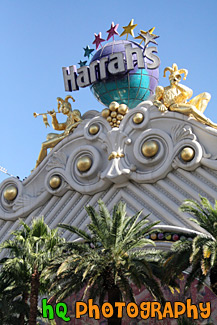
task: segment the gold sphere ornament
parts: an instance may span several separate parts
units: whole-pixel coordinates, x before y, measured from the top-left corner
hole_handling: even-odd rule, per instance
[[[91,125],[89,128],[89,133],[92,135],[94,135],[98,133],[99,131],[99,126],[97,125]]]
[[[49,184],[52,189],[56,189],[60,187],[62,181],[60,176],[56,175],[55,175],[51,177],[49,181]]]
[[[102,117],[107,118],[110,114],[110,113],[109,109],[103,109],[101,113]]]
[[[141,113],[136,113],[133,117],[133,121],[135,124],[139,124],[143,122],[142,121],[144,120],[144,115]]]
[[[127,105],[125,104],[120,104],[119,108],[118,109],[118,113],[125,115],[127,113],[128,109]]]
[[[190,147],[186,147],[182,149],[181,154],[181,158],[182,160],[187,162],[191,161],[194,157],[195,156],[195,152],[194,149],[193,149]]]
[[[150,158],[156,155],[159,149],[158,143],[156,141],[152,140],[147,140],[149,141],[144,142],[142,146],[142,152],[144,156]]]
[[[110,103],[109,107],[110,111],[114,111],[118,109],[119,108],[119,104],[115,101],[114,101]]]
[[[16,197],[18,193],[18,191],[17,187],[13,185],[10,185],[8,186],[4,189],[3,195],[4,197],[7,201],[13,201]]]
[[[114,118],[117,116],[117,112],[116,111],[112,111],[111,113],[111,117]]]
[[[117,117],[117,119],[121,121],[122,120],[124,116],[120,114],[118,114]]]
[[[88,156],[84,156],[80,157],[77,161],[77,167],[80,172],[84,172],[88,171],[91,167],[92,165],[92,161],[90,157]]]
[[[110,115],[108,118],[107,116],[107,121],[110,122],[111,122],[112,118]]]

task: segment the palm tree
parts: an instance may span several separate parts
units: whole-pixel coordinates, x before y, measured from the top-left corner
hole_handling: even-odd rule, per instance
[[[108,301],[113,307],[114,313],[112,317],[108,319],[108,324],[121,324],[121,319],[117,317],[117,311],[115,307],[115,302],[119,302],[125,300],[135,301],[134,295],[130,284],[133,283],[140,289],[143,284],[151,292],[153,296],[163,302],[162,293],[158,282],[153,275],[150,264],[151,259],[157,259],[159,252],[153,249],[145,250],[145,245],[154,245],[154,242],[146,237],[153,231],[152,228],[159,222],[148,223],[147,216],[140,219],[141,212],[131,217],[126,216],[126,206],[121,202],[113,208],[113,216],[111,217],[103,202],[99,200],[99,212],[98,214],[92,206],[85,207],[91,221],[87,227],[88,232],[79,229],[69,225],[60,224],[59,227],[63,228],[78,236],[81,240],[65,243],[64,253],[60,256],[55,258],[46,270],[46,277],[51,277],[53,282],[52,289],[54,290],[57,301],[61,301],[73,293],[77,293],[83,288],[85,288],[83,299],[88,294],[89,298],[98,299],[100,307],[107,296]]]
[[[185,200],[181,207],[180,206],[181,211],[190,213],[195,217],[190,219],[206,231],[202,233],[195,232],[195,236],[192,242],[188,241],[177,241],[172,247],[171,251],[165,253],[166,260],[164,264],[167,281],[172,278],[175,283],[175,278],[181,275],[182,272],[191,266],[191,269],[188,275],[186,283],[186,291],[197,277],[198,281],[198,289],[200,289],[208,275],[209,277],[212,291],[217,295],[217,200],[215,203],[214,208],[210,203],[207,198],[200,196],[200,204],[193,200]]]
[[[29,297],[30,285],[31,269],[25,254],[25,237],[23,229],[13,233],[13,239],[3,242],[0,246],[0,250],[7,249],[8,251],[8,257],[3,258],[0,262],[2,266],[0,273],[0,289],[1,295],[0,297],[1,305],[0,309],[2,318],[0,319],[4,318],[4,322],[6,322],[8,316],[7,315],[9,312],[14,318],[9,317],[9,323],[11,323],[13,318],[16,324],[19,319],[19,324],[23,325],[28,318],[29,310],[27,302]],[[8,308],[5,308],[5,300],[8,305]]]
[[[58,236],[57,230],[52,230],[47,226],[42,217],[32,221],[31,227],[21,221],[22,229],[12,233],[12,239],[4,241],[0,247],[1,250],[5,249],[9,250],[9,256],[1,261],[3,265],[1,273],[8,271],[13,282],[13,288],[23,287],[20,291],[23,303],[27,303],[29,296],[30,298],[29,325],[36,325],[37,312],[38,306],[38,298],[40,287],[47,291],[48,283],[45,287],[40,278],[43,270],[46,266],[51,258],[53,258],[57,251],[57,246],[64,240]],[[24,319],[21,315],[21,324],[24,324]],[[7,290],[12,289],[11,286],[4,289]]]
[[[14,281],[10,279],[12,273],[7,273],[3,270],[0,275],[0,324],[9,325],[21,324],[19,325],[27,324],[26,322],[28,318],[29,310],[29,306],[23,301],[22,296],[25,291],[24,287],[20,282],[20,285],[15,285]],[[22,278],[21,281],[22,283]]]
[[[30,263],[32,267],[31,281],[30,304],[30,310],[29,325],[36,325],[37,312],[38,304],[38,298],[40,286],[40,280],[41,274],[43,270],[48,264],[49,260],[53,258],[58,251],[57,248],[58,245],[63,242],[63,239],[58,236],[57,229],[50,229],[46,223],[44,222],[43,218],[33,220],[31,228],[25,225],[25,228],[28,234],[30,248],[28,256]]]
[[[19,299],[15,299],[14,297],[17,293],[15,288],[14,290],[10,290],[10,292],[6,292],[4,291],[0,293],[0,324],[8,325],[25,324],[27,325],[27,317],[24,316],[28,315],[28,305],[24,305],[22,301]]]
[[[191,213],[195,218],[191,219],[207,232],[203,234],[198,234],[194,239],[192,245],[192,252],[190,258],[190,262],[192,266],[191,276],[194,275],[198,275],[200,280],[204,282],[207,276],[209,276],[211,288],[214,293],[217,294],[217,200],[215,203],[214,208],[211,204],[207,198],[200,196],[201,203],[200,204],[193,200],[186,200],[180,207],[181,211]]]

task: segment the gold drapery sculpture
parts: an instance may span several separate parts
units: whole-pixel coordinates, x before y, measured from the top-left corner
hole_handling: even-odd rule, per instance
[[[154,105],[158,107],[159,111],[164,112],[168,110],[178,112],[188,116],[193,116],[197,120],[204,124],[208,125],[214,128],[217,128],[217,124],[214,123],[203,114],[211,97],[210,93],[204,92],[198,95],[192,99],[188,101],[187,100],[191,98],[193,94],[192,90],[186,86],[180,84],[181,78],[181,74],[184,74],[183,80],[185,80],[188,73],[187,69],[178,69],[178,65],[174,63],[172,67],[166,67],[164,70],[164,77],[166,76],[166,72],[169,71],[170,73],[169,78],[170,86],[165,87],[159,86],[156,88]]]

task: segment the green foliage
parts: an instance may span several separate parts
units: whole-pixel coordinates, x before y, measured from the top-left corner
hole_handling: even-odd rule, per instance
[[[0,324],[9,325],[14,325],[19,323],[19,315],[23,313],[24,320],[24,324],[27,324],[28,317],[29,311],[29,306],[22,300],[23,286],[21,285],[18,286],[14,281],[10,281],[8,280],[9,276],[9,274],[3,274],[3,272],[1,272],[0,285]]]
[[[171,251],[165,253],[166,261],[165,263],[166,273],[170,279],[174,279],[181,274],[181,272],[191,266],[191,269],[186,282],[186,290],[197,277],[198,281],[198,290],[200,289],[209,274],[210,278],[212,291],[217,294],[216,286],[217,278],[210,275],[217,272],[217,200],[213,208],[208,199],[200,196],[200,204],[193,200],[185,200],[181,207],[180,206],[181,211],[190,213],[195,217],[190,219],[206,231],[200,234],[196,233],[192,242],[186,241],[179,241],[173,245]]]
[[[194,325],[199,324],[199,323],[191,319],[193,318],[190,318],[190,319],[185,316],[182,317],[177,319],[177,325]]]
[[[182,211],[191,213],[196,217],[191,219],[193,221],[200,225],[205,231],[206,229],[207,234],[201,234],[196,236],[193,241],[192,246],[192,252],[190,257],[190,261],[192,266],[192,273],[199,269],[198,275],[200,280],[204,281],[209,274],[212,269],[217,268],[217,200],[215,203],[214,208],[210,203],[207,198],[201,197],[200,196],[201,204],[191,200],[186,200],[182,206],[180,207]],[[211,285],[215,283],[211,283]]]
[[[65,243],[64,250],[61,255],[53,259],[49,267],[45,270],[46,278],[52,278],[52,289],[58,302],[73,294],[72,292],[78,293],[83,287],[85,289],[83,297],[87,296],[93,299],[99,299],[99,303],[102,304],[106,296],[112,288],[118,290],[121,300],[127,300],[134,301],[134,297],[131,286],[132,282],[140,289],[144,284],[151,294],[162,302],[163,300],[162,293],[158,282],[154,276],[151,267],[151,260],[160,260],[160,252],[153,249],[143,249],[147,245],[155,245],[155,243],[146,237],[153,231],[152,228],[159,222],[149,223],[147,219],[148,216],[141,217],[141,212],[132,217],[126,216],[126,206],[121,202],[114,207],[112,217],[103,202],[99,200],[99,213],[91,206],[85,207],[90,218],[90,222],[87,226],[88,232],[80,230],[75,227],[61,224],[59,226],[79,236],[81,240]]]
[[[183,277],[182,272],[187,269],[190,265],[190,259],[192,243],[188,241],[183,241],[179,240],[173,244],[170,250],[168,251],[163,252],[163,269],[162,280],[164,284],[176,289],[179,290],[179,284],[178,280]]]
[[[5,323],[6,325],[7,314],[11,314],[14,318],[10,319],[9,323],[13,324],[13,320],[17,321],[21,314],[24,316],[24,320],[28,322],[29,314],[29,310],[28,299],[30,295],[31,285],[31,277],[36,267],[40,274],[50,260],[56,253],[57,246],[64,241],[58,236],[57,230],[51,230],[44,221],[43,217],[37,219],[33,219],[32,223],[30,227],[22,221],[20,223],[22,227],[11,234],[11,238],[3,242],[0,246],[0,251],[4,250],[6,252],[7,256],[0,261],[2,265],[0,272],[0,318],[5,319]],[[49,279],[45,280],[41,277],[39,290],[41,294],[46,293],[50,284]],[[8,308],[5,308],[5,300],[8,304]]]

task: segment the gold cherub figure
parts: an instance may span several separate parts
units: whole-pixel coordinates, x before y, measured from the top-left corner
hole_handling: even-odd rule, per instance
[[[40,114],[34,113],[34,116],[43,115],[43,118],[44,121],[46,126],[49,125],[47,121],[48,120],[44,118],[44,114],[45,115],[49,114],[52,118],[52,125],[54,130],[64,130],[64,132],[60,134],[54,133],[49,133],[47,136],[47,140],[44,142],[42,144],[41,150],[38,157],[35,168],[40,164],[47,155],[47,149],[52,148],[73,131],[78,125],[82,120],[81,119],[81,114],[79,110],[73,110],[72,112],[71,104],[67,101],[71,98],[74,102],[75,101],[73,97],[69,95],[65,97],[65,100],[59,97],[57,98],[58,108],[58,112],[55,112],[55,110],[49,111],[47,111],[47,113]],[[56,113],[62,113],[67,116],[67,120],[63,123],[59,123],[56,116]]]
[[[198,95],[189,101],[186,101],[192,97],[193,91],[189,88],[179,83],[181,80],[181,74],[184,74],[183,80],[185,80],[188,73],[187,69],[178,69],[178,67],[175,63],[170,67],[166,67],[164,70],[164,77],[166,77],[166,72],[169,71],[170,73],[169,80],[171,85],[166,87],[159,86],[156,88],[154,105],[158,107],[159,111],[163,112],[167,110],[174,111],[181,113],[188,116],[193,116],[197,120],[201,122],[214,128],[217,128],[217,124],[214,123],[203,114],[211,97],[210,93],[204,92]]]

